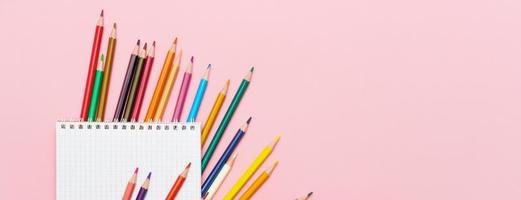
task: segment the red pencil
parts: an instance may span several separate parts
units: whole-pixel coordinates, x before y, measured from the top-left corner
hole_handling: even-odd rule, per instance
[[[155,40],[152,45],[152,48],[149,49],[147,56],[145,65],[143,71],[136,97],[134,104],[133,112],[131,117],[131,121],[138,121],[139,119],[140,110],[142,106],[143,101],[146,90],[147,85],[152,67],[154,59],[155,53]]]
[[[190,167],[191,165],[191,161],[185,168],[184,170],[178,177],[171,189],[166,198],[166,200],[174,200],[178,192],[181,188],[184,183]]]
[[[99,59],[98,58],[100,52],[100,48],[103,34],[104,11],[102,10],[96,26],[93,44],[92,47],[89,68],[86,83],[81,111],[80,118],[83,122],[87,119],[91,98],[93,86],[95,75],[96,67]]]

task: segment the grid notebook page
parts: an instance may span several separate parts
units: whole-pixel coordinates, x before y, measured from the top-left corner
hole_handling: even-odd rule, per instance
[[[159,123],[127,123],[105,122],[56,122],[56,197],[60,200],[90,200],[94,199],[101,200],[108,200],[121,199],[128,182],[136,167],[139,167],[138,177],[132,199],[136,196],[149,171],[152,172],[150,184],[146,199],[164,199],[178,176],[190,161],[192,164],[184,185],[177,195],[177,199],[200,199],[200,154],[200,123],[175,123],[171,122]]]

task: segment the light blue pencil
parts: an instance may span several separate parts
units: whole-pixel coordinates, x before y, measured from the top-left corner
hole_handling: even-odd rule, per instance
[[[211,64],[209,64],[207,68],[205,73],[201,79],[191,108],[189,114],[187,121],[188,122],[195,122],[201,104],[208,84],[209,73],[211,68]]]

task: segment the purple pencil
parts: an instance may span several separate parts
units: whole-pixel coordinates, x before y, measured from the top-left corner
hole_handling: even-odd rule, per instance
[[[179,122],[181,118],[182,112],[187,95],[192,76],[193,66],[194,57],[192,55],[191,60],[191,61],[185,72],[177,100],[175,107],[173,116],[172,121],[177,122]]]
[[[146,179],[140,189],[137,195],[135,200],[144,200],[148,190],[150,183],[151,173],[150,171]]]

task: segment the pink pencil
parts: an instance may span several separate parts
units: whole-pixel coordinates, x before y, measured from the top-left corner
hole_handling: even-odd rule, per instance
[[[126,189],[122,198],[122,200],[130,200],[132,196],[135,186],[137,178],[138,168],[136,168],[132,176],[128,182]]]
[[[142,106],[143,100],[146,90],[147,85],[152,67],[154,59],[155,53],[155,41],[154,41],[151,48],[149,50],[146,60],[139,86],[137,93],[136,99],[134,105],[133,112],[131,116],[131,121],[138,121],[140,112]]]
[[[191,81],[193,66],[194,57],[192,55],[191,60],[191,61],[185,72],[181,86],[180,90],[175,107],[173,116],[172,121],[177,122],[181,121],[180,120],[183,108],[187,95],[189,87]]]

